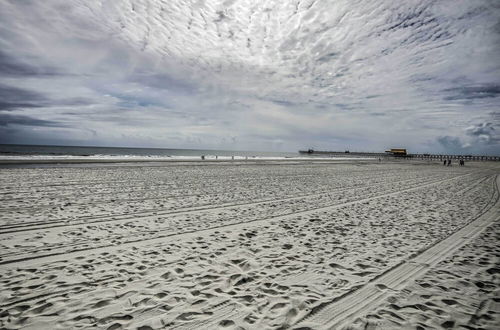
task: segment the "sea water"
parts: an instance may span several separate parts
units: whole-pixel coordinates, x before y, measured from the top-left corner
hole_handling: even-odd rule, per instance
[[[193,157],[198,158],[204,156],[212,158],[216,156],[225,157],[251,157],[266,158],[270,157],[287,158],[292,158],[300,156],[298,152],[268,152],[246,151],[222,150],[184,149],[142,148],[114,147],[74,146],[58,146],[36,145],[6,145],[0,144],[0,155],[3,158],[38,158],[42,159],[53,158],[80,158],[84,157],[97,158],[189,158]]]

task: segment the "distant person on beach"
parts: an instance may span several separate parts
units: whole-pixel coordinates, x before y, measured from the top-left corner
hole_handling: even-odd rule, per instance
[[[445,159],[443,163],[444,166],[446,166],[447,160]]]
[[[202,154],[201,159],[204,160],[205,158],[204,154],[203,156]]]
[[[451,159],[448,159],[447,162],[447,166],[451,166]]]

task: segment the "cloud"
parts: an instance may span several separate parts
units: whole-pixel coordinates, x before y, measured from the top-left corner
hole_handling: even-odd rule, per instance
[[[14,110],[20,108],[37,108],[42,107],[44,102],[47,100],[42,94],[35,91],[14,87],[2,84],[0,84],[0,110],[7,111]]]
[[[446,136],[441,136],[437,138],[437,141],[443,146],[446,151],[453,153],[463,151],[467,146],[458,137]]]
[[[486,144],[496,144],[500,149],[500,135],[494,127],[494,123],[488,122],[486,123],[482,123],[468,127],[466,130],[466,134],[476,139],[479,143]]]
[[[441,136],[437,138],[437,142],[443,147],[444,151],[451,153],[472,153],[476,154],[481,152],[491,154],[498,154],[498,150],[500,150],[500,135],[492,122],[483,122],[485,123],[480,123],[470,126],[465,129],[465,136],[461,138],[454,136]]]
[[[25,77],[48,76],[52,76],[62,74],[54,68],[46,66],[45,67],[35,66],[31,64],[24,62],[20,61],[14,57],[10,56],[4,51],[0,50],[0,75],[4,77],[17,77],[21,78]]]
[[[38,108],[43,108],[61,106],[87,106],[95,103],[93,100],[82,97],[74,97],[59,99],[51,99],[48,95],[32,90],[5,85],[0,83],[0,111],[13,111],[17,109]]]
[[[190,95],[197,92],[197,86],[192,82],[187,81],[180,78],[176,78],[164,73],[134,73],[130,76],[129,80],[140,84],[146,86],[163,90],[168,90],[175,93],[180,94]]]
[[[7,0],[0,3],[0,111],[39,120],[43,129],[26,134],[35,141],[71,140],[103,145],[128,143],[165,147],[270,149],[291,150],[307,147],[330,149],[384,150],[395,142],[416,152],[473,149],[492,153],[497,146],[500,64],[497,59],[500,53],[499,6],[491,0],[395,1],[289,1],[265,0],[205,1],[159,0],[87,1],[77,0],[21,1]],[[28,119],[11,117],[12,126],[17,119],[19,129],[36,127],[36,120],[27,125]],[[63,131],[43,121],[67,124]]]
[[[446,89],[445,92],[450,92],[455,95],[446,97],[445,99],[448,100],[474,99],[491,98],[500,97],[500,85],[494,84],[489,85],[479,86],[467,86],[454,88],[450,89]]]
[[[485,135],[492,136],[495,131],[493,124],[494,123],[488,122],[486,123],[481,123],[467,128],[466,130],[467,134],[473,136],[478,136]]]
[[[14,115],[10,114],[0,113],[0,126],[9,126],[13,125],[30,126],[54,127],[64,127],[65,125],[54,121],[44,120],[39,119],[21,115]]]

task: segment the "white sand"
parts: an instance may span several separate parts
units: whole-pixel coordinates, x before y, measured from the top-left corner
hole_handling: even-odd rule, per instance
[[[323,317],[335,303],[341,305],[347,297],[361,294],[385,273],[395,272],[396,266],[424,255],[426,250],[470,223],[489,217],[481,228],[487,237],[452,245],[449,252],[435,257],[430,266],[407,278],[399,278],[398,289],[378,287],[392,294],[380,297],[343,320],[342,328],[389,328],[442,327],[473,323],[494,330],[500,319],[498,312],[499,287],[498,262],[498,215],[492,212],[499,209],[496,176],[500,171],[496,163],[470,163],[463,167],[424,163],[267,163],[209,164],[200,162],[188,164],[165,163],[161,165],[0,169],[0,328],[61,329],[76,328],[87,329],[205,329],[328,328],[339,320]],[[438,306],[431,312],[401,307],[414,304],[417,299],[427,299]],[[451,299],[439,287],[459,288]],[[477,270],[484,285],[473,286]],[[471,286],[477,294],[470,297],[464,294]]]
[[[393,329],[408,328],[433,329],[498,329],[500,325],[500,289],[499,285],[500,263],[500,256],[498,244],[500,237],[500,224],[497,213],[496,223],[486,228],[483,233],[428,271],[428,273],[418,278],[403,290],[393,291],[376,310],[354,321],[351,328],[364,329]]]

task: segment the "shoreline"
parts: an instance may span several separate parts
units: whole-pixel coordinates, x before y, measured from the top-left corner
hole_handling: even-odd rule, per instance
[[[208,165],[213,165],[217,164],[222,165],[271,165],[288,164],[286,165],[313,163],[314,164],[351,164],[355,163],[372,164],[387,164],[442,165],[441,160],[419,159],[402,159],[382,158],[380,162],[377,158],[310,158],[306,159],[302,158],[267,159],[261,158],[235,159],[207,159],[203,160],[199,159],[144,159],[146,158],[128,159],[124,158],[118,159],[111,159],[97,158],[91,159],[76,158],[72,159],[0,159],[0,168],[12,168],[28,166],[35,166],[39,165],[43,167],[62,166],[83,165],[110,166],[123,164],[129,166],[138,165],[152,165],[157,166],[173,164]],[[481,161],[477,160],[475,161],[467,161],[465,166],[472,164],[477,165],[481,164],[488,165],[499,163],[497,161],[485,160]],[[459,164],[453,163],[454,167]]]
[[[301,162],[340,162],[345,163],[362,161],[367,162],[371,161],[378,162],[378,160],[374,159],[358,158],[360,159],[342,159],[338,158],[332,159],[321,158],[315,159],[314,158],[308,159],[294,158],[272,159],[253,158],[243,159],[207,159],[203,160],[199,159],[130,159],[123,158],[119,159],[88,159],[80,158],[78,159],[11,159],[0,159],[0,165],[20,165],[53,164],[98,164],[135,163],[205,163],[209,164],[222,163],[236,164],[245,163],[252,163]]]

